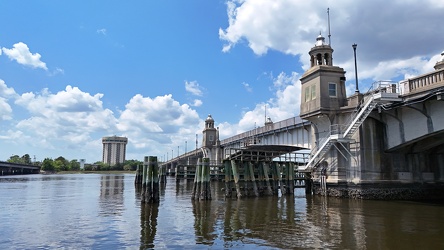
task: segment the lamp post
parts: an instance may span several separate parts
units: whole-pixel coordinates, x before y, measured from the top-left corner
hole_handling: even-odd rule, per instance
[[[354,56],[355,70],[355,74],[356,88],[355,93],[359,93],[358,85],[358,81],[357,66],[356,51],[357,45],[356,43],[352,45],[354,52]]]

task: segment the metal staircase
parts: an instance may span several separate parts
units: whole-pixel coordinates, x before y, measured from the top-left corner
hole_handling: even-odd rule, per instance
[[[357,114],[353,117],[352,117],[351,121],[347,126],[347,128],[344,133],[342,137],[343,138],[347,139],[351,139],[351,138],[360,126],[376,106],[377,102],[375,100],[373,95],[369,95],[363,100],[365,100],[362,107],[359,106],[359,108],[355,114]]]
[[[364,121],[376,106],[377,104],[373,95],[369,95],[364,98],[364,102],[356,108],[353,115],[349,121],[345,124],[346,129],[343,135],[340,130],[335,132],[337,134],[330,133],[330,136],[323,139],[319,142],[320,147],[315,147],[310,153],[312,156],[308,162],[305,166],[301,166],[298,170],[303,171],[311,170],[322,160],[324,156],[333,144],[339,139],[350,139]]]

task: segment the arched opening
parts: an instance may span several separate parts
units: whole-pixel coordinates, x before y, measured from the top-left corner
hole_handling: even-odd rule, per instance
[[[317,54],[316,56],[317,60],[317,65],[322,65],[322,55],[321,54]]]
[[[326,65],[330,65],[331,67],[330,57],[328,53],[325,53],[324,56],[324,64]]]

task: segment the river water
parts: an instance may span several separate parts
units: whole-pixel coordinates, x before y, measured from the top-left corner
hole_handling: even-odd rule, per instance
[[[192,249],[444,249],[444,204],[397,201],[379,201],[353,200],[310,196],[306,197],[303,189],[296,189],[295,194],[290,196],[235,199],[225,199],[222,190],[223,182],[212,182],[212,201],[191,201],[192,182],[176,182],[171,178],[167,179],[167,186],[161,191],[159,205],[141,204],[140,195],[134,190],[134,174],[67,174],[61,175],[0,176],[0,249]]]

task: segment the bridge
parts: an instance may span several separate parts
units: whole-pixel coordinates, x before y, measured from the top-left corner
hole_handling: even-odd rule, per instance
[[[39,174],[40,172],[40,168],[39,166],[24,164],[12,163],[8,162],[0,161],[0,174],[1,176],[6,175],[13,175],[34,174]]]
[[[168,170],[173,172],[182,166],[197,165],[200,158],[209,158],[214,172],[221,168],[231,168],[226,162],[231,161],[231,166],[240,165],[235,162],[267,163],[280,162],[284,166],[289,163],[297,165],[296,172],[303,172],[313,183],[313,193],[343,197],[387,199],[393,198],[444,198],[444,112],[444,51],[440,61],[436,63],[434,71],[398,82],[384,81],[375,82],[367,93],[360,93],[356,83],[356,93],[346,96],[345,85],[345,72],[342,68],[332,65],[331,55],[333,51],[329,45],[324,43],[323,37],[318,37],[316,45],[310,50],[311,66],[301,78],[301,115],[274,123],[268,119],[263,126],[219,141],[219,129],[214,127],[214,121],[211,115],[206,119],[201,148],[191,151],[162,163]]]

